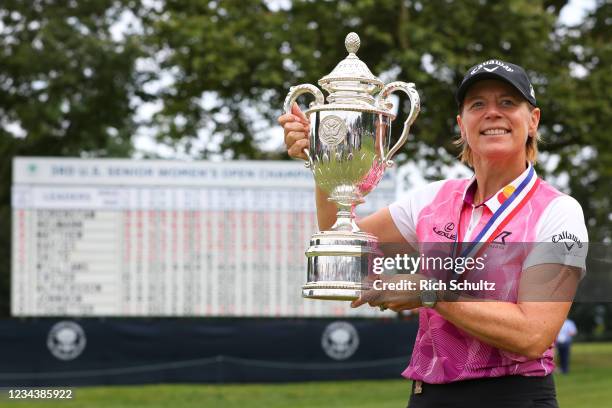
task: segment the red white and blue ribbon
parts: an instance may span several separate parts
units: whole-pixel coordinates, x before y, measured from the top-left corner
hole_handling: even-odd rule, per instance
[[[529,163],[528,174],[516,189],[501,205],[495,212],[491,218],[471,242],[465,243],[464,248],[461,252],[460,257],[467,258],[476,258],[480,251],[485,249],[487,245],[497,237],[508,223],[530,199],[538,187],[540,180],[537,176],[532,165]],[[452,247],[452,254],[456,257],[457,253],[459,234],[459,230]]]

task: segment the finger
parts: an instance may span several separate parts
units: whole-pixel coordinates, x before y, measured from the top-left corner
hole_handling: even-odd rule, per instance
[[[292,122],[286,122],[283,126],[285,133],[291,132],[292,131],[305,133],[306,131],[306,126],[300,122],[290,121]]]
[[[398,312],[404,309],[403,306],[403,304],[399,303],[388,303],[385,305],[389,308],[388,309],[395,311],[393,312]]]
[[[368,290],[364,292],[362,292],[362,296],[363,300],[373,307],[378,306],[383,304],[380,294],[380,291],[374,290]]]
[[[302,139],[297,141],[289,148],[288,153],[290,157],[297,158],[305,160],[307,160],[307,157],[304,152],[304,149],[308,147],[310,142],[306,139]]]
[[[308,141],[304,139],[302,139],[293,143],[288,149],[288,153],[290,157],[306,159],[306,154],[305,156],[304,150],[308,145]]]
[[[304,132],[294,131],[292,131],[287,133],[285,137],[285,143],[288,149],[292,147],[296,142],[303,140],[309,140]]]
[[[361,301],[360,303],[358,298],[357,300],[352,301],[350,305],[352,307],[350,308],[355,308],[359,307],[364,304]]]
[[[372,306],[385,305],[383,306],[391,307],[388,305],[395,304],[401,304],[404,300],[395,293],[389,291],[381,290],[373,290],[373,292],[376,292],[375,296],[372,296],[371,300],[368,303]]]
[[[299,118],[299,120],[300,120],[307,123],[309,121],[308,120],[297,104],[297,103],[294,102],[291,107],[291,113]]]
[[[296,116],[290,113],[286,113],[280,116],[279,116],[277,120],[280,125],[283,126],[288,122],[292,122],[296,121]]]
[[[360,298],[357,299],[351,302],[351,307],[354,308],[359,307],[366,303],[366,301],[360,297]]]
[[[369,293],[372,291],[370,290],[361,290],[359,298],[351,302],[351,307],[358,307],[368,302],[373,294]]]
[[[371,299],[373,300],[368,301],[368,304],[372,307],[385,306],[386,309],[386,304],[381,300],[377,298],[375,299]]]

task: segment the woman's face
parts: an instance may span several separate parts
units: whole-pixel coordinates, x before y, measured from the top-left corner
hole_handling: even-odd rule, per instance
[[[464,99],[462,113],[457,119],[461,132],[461,136],[470,147],[475,161],[482,159],[506,159],[514,157],[521,161],[526,161],[525,148],[527,138],[530,134],[535,136],[540,118],[540,111],[537,107],[530,111],[528,103],[514,87],[502,81],[494,80],[482,80],[470,87]]]

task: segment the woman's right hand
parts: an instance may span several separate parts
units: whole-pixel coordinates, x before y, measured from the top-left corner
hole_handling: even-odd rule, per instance
[[[309,147],[309,139],[310,125],[308,120],[298,106],[297,103],[293,103],[291,107],[291,113],[284,114],[278,118],[278,123],[284,128],[284,139],[289,157],[309,160],[304,152],[304,149]]]

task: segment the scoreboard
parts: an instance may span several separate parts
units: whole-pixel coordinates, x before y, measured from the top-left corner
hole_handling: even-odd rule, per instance
[[[20,157],[13,161],[11,308],[13,316],[132,316],[136,317],[201,316],[297,316],[387,316],[391,313],[365,307],[351,310],[348,303],[302,299],[300,290],[306,276],[306,250],[311,234],[317,231],[312,174],[301,163],[266,161],[196,162],[99,159],[34,158]],[[394,175],[390,171],[358,209],[358,214],[364,215],[389,204],[395,199]]]

